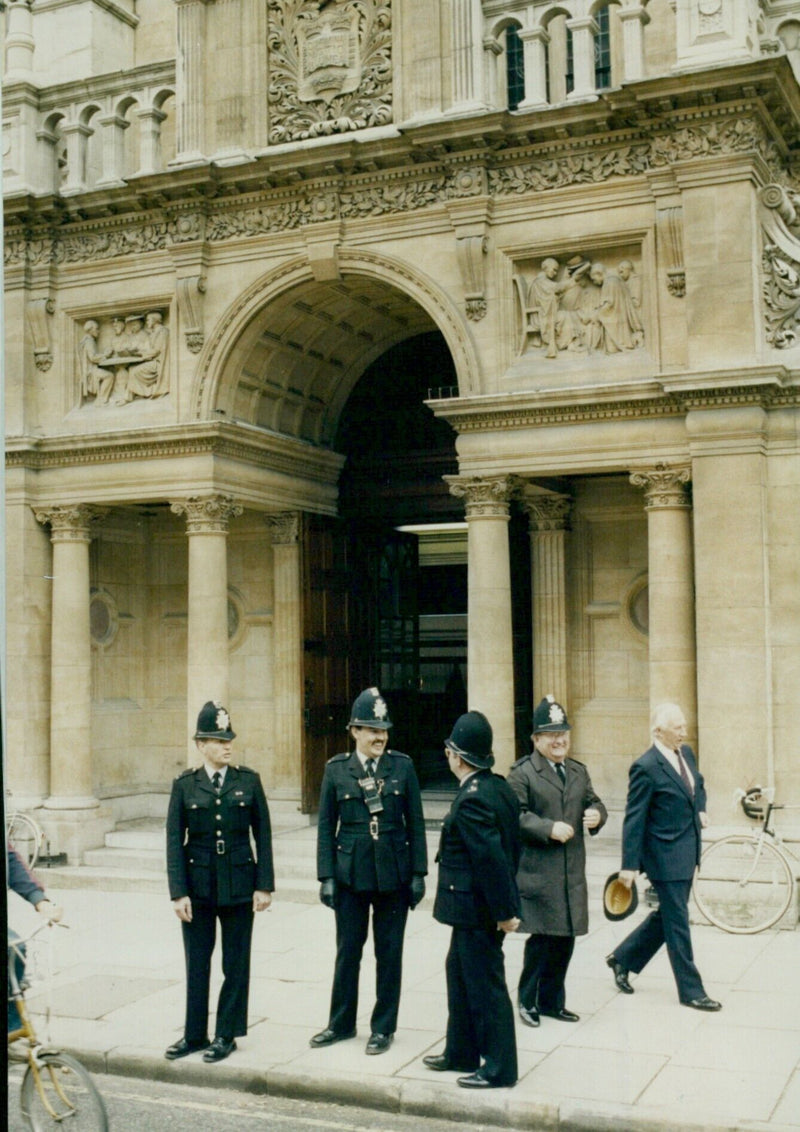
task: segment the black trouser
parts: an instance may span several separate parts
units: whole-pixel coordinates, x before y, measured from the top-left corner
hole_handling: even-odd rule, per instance
[[[517,1055],[513,1010],[506,983],[503,950],[504,933],[494,930],[453,927],[446,965],[448,1008],[447,1034],[444,1055],[454,1067],[468,1071],[479,1068],[480,1060],[484,1058],[483,1073],[498,1085],[509,1086],[515,1084],[518,1076]]]
[[[408,895],[405,889],[384,893],[371,891],[359,893],[341,885],[337,890],[336,904],[337,952],[331,1001],[329,1027],[338,1033],[349,1033],[355,1029],[358,1003],[360,963],[368,933],[370,906],[372,910],[373,939],[376,962],[376,1001],[371,1018],[371,1033],[392,1034],[396,1031],[401,986],[403,942],[408,910]]]
[[[546,1012],[555,1012],[565,1008],[565,978],[575,945],[575,936],[537,935],[529,936],[525,945],[523,966],[518,986],[518,1002],[526,1008]]]
[[[246,1034],[253,913],[252,902],[226,906],[205,905],[192,902],[192,922],[182,924],[187,984],[186,1018],[184,1035],[187,1041],[200,1042],[207,1038],[210,968],[215,942],[217,917],[221,924],[223,981],[218,1001],[215,1034],[228,1039]]]
[[[666,881],[649,878],[659,898],[659,906],[613,950],[618,965],[629,971],[639,973],[665,942],[681,1002],[687,1002],[705,995],[701,977],[694,963],[688,912],[688,904],[692,880]]]

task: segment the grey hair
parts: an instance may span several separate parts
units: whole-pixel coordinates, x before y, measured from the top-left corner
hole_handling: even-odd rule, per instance
[[[651,713],[650,727],[651,735],[662,728],[667,720],[677,715],[684,717],[683,711],[678,704],[670,702],[665,702],[656,706]]]

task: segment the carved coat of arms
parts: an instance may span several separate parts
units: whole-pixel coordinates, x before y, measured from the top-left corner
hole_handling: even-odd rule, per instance
[[[351,7],[335,5],[318,13],[306,13],[299,16],[296,33],[298,46],[298,98],[305,103],[320,100],[329,105],[335,96],[351,92],[358,88],[361,78],[361,66],[358,30],[358,12]]]

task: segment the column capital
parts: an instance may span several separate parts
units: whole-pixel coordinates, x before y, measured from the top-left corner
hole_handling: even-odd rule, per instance
[[[525,494],[522,498],[522,507],[528,517],[531,530],[536,532],[551,531],[566,531],[569,527],[569,517],[572,505],[571,497],[565,495]]]
[[[641,469],[631,473],[629,478],[632,485],[644,489],[647,510],[667,508],[676,508],[689,509],[691,505],[688,492],[685,486],[691,479],[691,469],[687,466],[672,467],[659,462],[652,468]]]
[[[271,545],[293,545],[299,543],[300,525],[300,512],[293,511],[267,515],[265,519],[266,524],[270,530]]]
[[[91,541],[91,528],[93,524],[102,520],[108,513],[108,508],[84,504],[58,505],[48,508],[34,508],[34,514],[37,521],[43,524],[49,524],[51,529],[51,541]]]
[[[175,515],[185,515],[187,520],[187,535],[217,533],[227,534],[230,519],[240,516],[243,512],[243,506],[235,502],[231,495],[221,495],[197,496],[171,503],[170,508]]]
[[[508,517],[510,501],[519,495],[523,483],[519,477],[511,475],[495,475],[497,476],[475,477],[443,476],[444,480],[448,483],[451,494],[465,500],[466,518]]]

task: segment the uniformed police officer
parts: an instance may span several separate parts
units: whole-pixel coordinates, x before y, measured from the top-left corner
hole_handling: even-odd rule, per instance
[[[207,702],[200,711],[194,740],[204,762],[199,768],[186,770],[174,781],[167,816],[167,861],[170,896],[182,926],[187,978],[187,996],[184,1036],[167,1049],[164,1056],[172,1061],[204,1048],[203,1061],[220,1062],[236,1048],[235,1037],[246,1034],[253,913],[268,908],[274,884],[269,810],[259,775],[248,767],[231,765],[231,743],[235,737],[227,711],[219,703]],[[215,1039],[209,1044],[207,1029],[210,969],[218,918],[221,926],[223,982],[217,1006]]]
[[[506,983],[502,946],[506,934],[519,928],[520,903],[515,878],[520,855],[519,802],[503,777],[493,774],[492,729],[485,715],[471,710],[458,718],[444,747],[448,763],[460,786],[442,826],[437,860],[439,865],[434,918],[453,927],[446,965],[448,1016],[446,1043],[443,1053],[422,1058],[429,1070],[463,1072],[457,1083],[464,1088],[482,1089],[515,1085],[518,1073],[514,1015]]]
[[[417,777],[410,756],[387,748],[389,721],[387,705],[376,687],[363,691],[354,702],[348,726],[356,751],[337,755],[327,763],[321,790],[318,830],[318,877],[321,882],[320,900],[336,912],[337,952],[328,1026],[309,1041],[316,1048],[355,1036],[360,965],[371,909],[377,972],[377,1000],[371,1016],[371,1033],[365,1053],[378,1055],[390,1047],[396,1027],[401,983],[403,939],[408,909],[415,907],[424,896],[427,855],[423,813]]]

